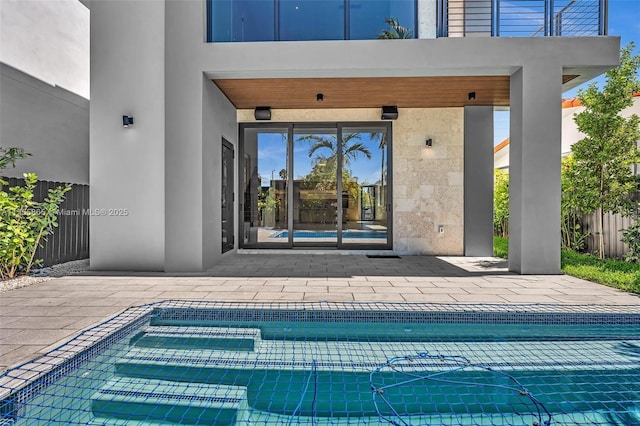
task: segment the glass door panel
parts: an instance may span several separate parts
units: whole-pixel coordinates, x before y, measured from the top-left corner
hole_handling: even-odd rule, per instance
[[[222,141],[222,169],[221,182],[222,186],[221,191],[221,210],[222,244],[222,254],[234,248],[234,182],[234,146],[223,138]]]
[[[250,246],[255,244],[280,245],[290,244],[288,233],[288,136],[289,132],[288,127],[282,128],[244,128],[243,158],[241,160],[241,169],[243,173],[243,197],[242,201],[243,229],[243,240],[244,246]]]
[[[343,204],[342,244],[386,245],[388,240],[387,217],[387,188],[388,134],[387,127],[368,127],[343,127],[341,131],[343,146],[342,150],[343,154],[342,184]]]
[[[300,128],[294,127],[293,142],[293,245],[336,245],[338,241],[338,222],[339,218],[338,209],[338,180],[339,144],[336,128]]]
[[[344,123],[319,124],[305,123],[268,124],[240,125],[242,139],[239,166],[240,186],[240,206],[241,247],[347,247],[390,249],[391,245],[390,178],[391,126],[386,123]]]

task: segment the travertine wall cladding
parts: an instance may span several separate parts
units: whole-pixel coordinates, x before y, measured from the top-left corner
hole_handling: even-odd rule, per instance
[[[400,109],[398,118],[393,124],[393,156],[394,250],[407,253],[462,255],[464,250],[463,231],[463,140],[463,118],[464,110],[460,108],[446,108],[442,109]],[[425,144],[427,138],[433,139],[433,145],[430,149]],[[439,233],[439,226],[444,226],[444,233]]]
[[[464,251],[463,230],[463,122],[464,108],[420,109],[400,109],[398,119],[392,122],[393,137],[393,250],[399,253],[453,255],[462,255]],[[272,110],[272,122],[287,122],[380,121],[380,109],[318,109],[314,110]],[[253,110],[238,110],[238,122],[254,122]],[[424,145],[427,138],[433,138],[433,147],[429,148]],[[444,233],[438,233],[439,226],[444,226]]]

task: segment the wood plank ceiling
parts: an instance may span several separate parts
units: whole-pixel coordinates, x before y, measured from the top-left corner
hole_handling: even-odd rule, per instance
[[[469,105],[509,106],[509,76],[453,76],[451,77],[391,77],[369,78],[280,78],[258,79],[214,79],[213,81],[238,109],[252,109],[258,106],[269,106],[275,109],[355,108],[378,108],[384,105],[395,105],[401,108],[459,107]],[[321,92],[324,98],[323,102],[318,102],[315,96]],[[469,100],[469,92],[475,92],[475,100]],[[564,83],[575,76],[564,76]]]
[[[487,77],[395,77],[367,78],[285,78],[263,79],[217,79],[213,81],[238,109],[251,109],[260,105],[270,106],[275,109],[351,108],[378,108],[384,105],[396,105],[402,108],[455,107],[467,105],[509,105],[509,76],[489,76]],[[468,98],[468,92],[476,92],[476,100],[472,103]],[[322,93],[325,97],[321,103],[316,100],[317,93]]]

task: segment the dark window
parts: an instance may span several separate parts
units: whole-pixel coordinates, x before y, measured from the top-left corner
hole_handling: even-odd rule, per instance
[[[275,0],[211,0],[210,6],[211,32],[209,36],[209,41],[222,42],[230,42],[271,41],[275,40]]]
[[[344,0],[280,0],[279,10],[280,26],[279,40],[288,41],[315,40],[341,40],[345,39],[344,28],[345,17],[344,8]]]
[[[349,39],[355,40],[374,39],[384,30],[388,30],[388,26],[385,22],[385,18],[394,18],[402,26],[411,30],[412,39],[416,37],[415,22],[415,0],[349,0],[349,14],[350,18],[349,33]]]
[[[324,40],[365,39],[374,39],[384,30],[389,29],[384,19],[392,17],[402,26],[410,30],[413,38],[417,37],[416,24],[416,0],[208,0],[208,41],[219,42],[284,41]]]

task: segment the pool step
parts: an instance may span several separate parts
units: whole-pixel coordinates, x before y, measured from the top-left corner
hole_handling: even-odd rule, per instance
[[[165,421],[139,420],[115,419],[111,418],[97,417],[86,423],[87,426],[163,426],[172,425],[176,423],[169,423]],[[240,425],[237,422],[236,424],[238,426]]]
[[[130,340],[130,345],[137,347],[172,349],[196,349],[254,352],[259,346],[261,341],[261,333],[259,329],[245,328],[215,327],[156,326],[149,326]]]
[[[256,365],[249,352],[237,352],[237,359],[231,361],[228,357],[220,357],[220,352],[213,350],[187,350],[179,349],[171,350],[133,346],[125,354],[115,361],[114,370],[117,375],[130,377],[171,381],[187,381],[213,384],[222,382],[225,377],[231,377],[231,371],[234,376],[241,373],[249,376]],[[232,382],[228,384],[236,384]]]
[[[247,415],[248,406],[245,387],[204,384],[193,384],[177,382],[120,377],[116,377],[108,382],[92,396],[91,410],[97,421],[104,419],[115,420],[163,422],[172,422],[180,424],[200,424],[233,425]]]

